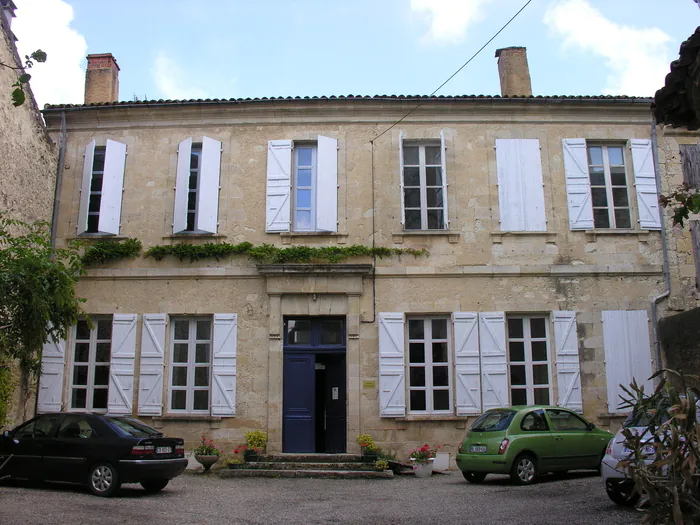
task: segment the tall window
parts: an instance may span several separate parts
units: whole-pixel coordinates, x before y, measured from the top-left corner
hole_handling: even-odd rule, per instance
[[[408,370],[409,412],[450,412],[452,404],[451,400],[450,357],[448,330],[448,320],[444,318],[422,318],[418,319],[408,319],[407,325],[408,335]]]
[[[92,175],[90,183],[90,191],[88,208],[87,229],[87,233],[95,233],[99,232],[99,222],[100,208],[102,197],[103,180],[105,160],[106,147],[95,147],[94,152],[94,157],[92,169]]]
[[[203,318],[179,318],[172,321],[172,338],[170,393],[170,410],[176,412],[209,413],[210,405],[211,349],[211,319]]]
[[[508,344],[510,379],[510,389],[511,405],[550,404],[551,392],[547,318],[540,316],[521,317],[517,316],[510,316],[507,321],[508,331]]]
[[[587,149],[594,220],[594,228],[631,228],[631,218],[625,166],[624,150],[623,146],[605,145],[589,145]]]
[[[185,231],[195,231],[195,221],[197,209],[197,194],[199,187],[200,172],[201,168],[202,144],[193,144],[191,149],[190,164],[190,170],[188,190],[187,211],[187,226]]]
[[[317,159],[317,145],[295,145],[294,156],[294,178],[293,182],[294,192],[294,231],[314,231],[316,227],[314,202],[316,203],[315,186]]]
[[[444,229],[445,225],[444,202],[445,198],[442,168],[441,149],[440,144],[430,145],[403,145],[403,186],[404,196],[405,230],[423,230]]]
[[[97,411],[106,411],[107,407],[112,331],[112,318],[105,317],[103,318],[93,318],[93,328],[91,328],[86,320],[78,321],[75,330],[71,376],[71,397],[70,408]]]

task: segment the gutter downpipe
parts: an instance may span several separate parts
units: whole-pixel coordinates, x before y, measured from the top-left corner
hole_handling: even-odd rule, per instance
[[[652,300],[651,305],[652,327],[654,340],[656,368],[655,373],[662,369],[662,360],[660,342],[657,326],[658,320],[658,304],[664,299],[669,298],[671,291],[671,285],[667,239],[667,235],[662,208],[663,207],[659,206],[659,215],[661,227],[661,234],[663,258],[663,269],[665,286],[666,290]],[[655,176],[657,188],[657,192],[661,192],[661,180],[658,159],[658,145],[656,127],[656,119],[652,115],[651,131],[652,152]]]

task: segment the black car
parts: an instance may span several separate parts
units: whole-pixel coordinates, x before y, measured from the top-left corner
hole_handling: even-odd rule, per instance
[[[99,496],[111,496],[117,491],[122,483],[140,483],[146,491],[154,493],[163,489],[171,479],[181,474],[185,469],[188,462],[184,457],[184,441],[180,438],[169,438],[151,427],[133,418],[92,414],[57,413],[41,415],[0,436],[0,465],[5,465],[0,470],[0,478],[6,476],[41,481],[63,481],[87,484],[92,493]]]

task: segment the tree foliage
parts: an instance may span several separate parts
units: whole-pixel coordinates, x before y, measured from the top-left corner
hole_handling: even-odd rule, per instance
[[[75,284],[82,271],[82,263],[77,248],[56,249],[51,246],[49,225],[44,222],[27,223],[0,217],[0,359],[17,359],[22,369],[36,373],[40,370],[41,347],[46,341],[52,339],[65,339],[68,330],[82,314],[81,301],[75,294]]]
[[[700,213],[700,194],[696,188],[693,188],[686,184],[683,184],[667,195],[661,195],[659,199],[660,204],[665,208],[670,207],[673,212],[673,225],[679,224],[683,227],[684,221],[688,219],[691,213]]]
[[[24,64],[18,67],[9,65],[2,62],[0,62],[0,66],[21,72],[16,82],[11,87],[15,88],[11,94],[14,106],[16,107],[22,105],[26,99],[24,88],[31,78],[30,74],[26,73],[26,70],[32,68],[35,62],[44,63],[47,58],[47,54],[40,49],[38,49],[29,55],[25,55],[25,60]]]

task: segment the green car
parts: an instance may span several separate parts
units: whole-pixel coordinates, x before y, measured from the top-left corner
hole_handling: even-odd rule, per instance
[[[608,443],[613,436],[609,432],[599,429],[574,412],[560,407],[548,406],[517,406],[510,408],[500,408],[487,411],[473,423],[458,450],[456,461],[466,480],[475,483],[482,482],[488,473],[509,474],[514,482],[521,485],[533,483],[537,475],[549,472],[563,472],[575,469],[599,469]]]

